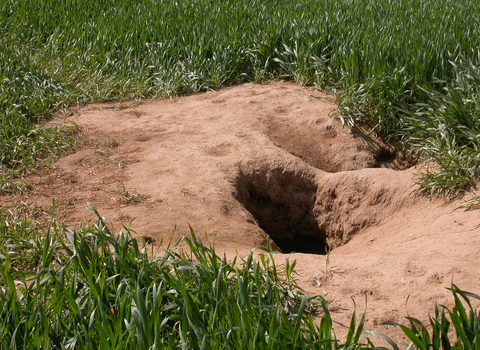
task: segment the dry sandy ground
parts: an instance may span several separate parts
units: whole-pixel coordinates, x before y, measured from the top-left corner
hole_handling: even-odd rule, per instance
[[[85,209],[88,201],[115,226],[126,224],[154,245],[170,238],[174,225],[180,235],[188,235],[188,223],[199,234],[208,233],[209,239],[215,238],[217,251],[245,255],[252,249],[264,245],[268,234],[285,254],[276,254],[276,262],[282,262],[286,257],[297,262],[297,275],[300,286],[310,295],[323,295],[335,306],[334,318],[338,335],[341,339],[353,309],[352,297],[363,312],[367,295],[367,329],[392,334],[396,332],[378,324],[387,321],[403,322],[407,314],[425,320],[435,303],[451,305],[452,297],[447,289],[453,280],[459,287],[474,293],[480,293],[480,216],[478,211],[453,210],[462,203],[420,197],[413,195],[415,175],[420,169],[406,167],[401,155],[374,138],[349,132],[331,114],[335,107],[330,98],[318,91],[283,82],[272,82],[264,85],[248,84],[176,99],[92,105],[80,108],[71,116],[54,122],[81,125],[80,146],[77,151],[60,159],[48,174],[40,174],[28,180],[36,185],[30,191],[18,197],[0,197],[1,206],[20,201],[48,206],[55,200],[64,221],[73,224],[90,220],[94,217]],[[331,250],[327,260],[325,247]]]

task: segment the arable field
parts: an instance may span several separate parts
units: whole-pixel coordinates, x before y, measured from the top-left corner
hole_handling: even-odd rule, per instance
[[[480,175],[480,3],[472,1],[346,1],[206,1],[0,1],[0,277],[1,295],[0,349],[95,349],[203,348],[316,349],[363,348],[380,343],[396,350],[396,344],[373,333],[362,334],[362,328],[388,333],[401,348],[411,341],[417,349],[468,349],[480,347],[478,305],[479,195],[476,189]],[[175,239],[185,236],[180,246],[191,248],[191,254],[166,245],[175,226]],[[380,326],[384,322],[407,324],[400,336],[393,329]],[[215,242],[215,251],[198,241]],[[351,299],[361,306],[356,315]],[[360,314],[367,299],[366,315]],[[191,236],[189,224],[198,235]]]
[[[0,16],[0,58],[1,163],[5,169],[16,168],[48,153],[49,143],[58,145],[51,133],[37,129],[33,124],[54,113],[78,103],[147,97],[165,97],[191,93],[243,82],[282,78],[336,92],[340,116],[349,126],[365,122],[372,131],[413,147],[418,157],[434,160],[439,166],[420,179],[425,192],[452,195],[473,185],[479,175],[478,71],[480,42],[478,17],[480,6],[477,1],[443,1],[425,0],[391,1],[384,0],[332,1],[170,1],[151,0],[132,3],[128,1],[2,1]]]

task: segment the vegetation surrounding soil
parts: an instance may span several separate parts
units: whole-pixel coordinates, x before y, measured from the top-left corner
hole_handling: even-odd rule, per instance
[[[390,0],[292,1],[227,1],[191,0],[176,2],[157,0],[141,1],[54,1],[0,0],[0,194],[25,194],[31,186],[26,177],[76,146],[73,136],[80,131],[79,126],[44,128],[42,123],[55,115],[68,115],[72,107],[92,102],[173,97],[244,83],[283,79],[333,92],[338,107],[336,116],[347,126],[368,131],[409,154],[409,161],[428,165],[417,181],[420,192],[452,198],[473,190],[480,177],[480,71],[479,1]],[[0,325],[0,344],[7,348],[147,348],[156,343],[157,347],[210,348],[239,348],[246,344],[266,348],[357,348],[363,323],[356,325],[354,315],[348,338],[340,343],[332,339],[328,306],[321,298],[315,310],[314,301],[302,296],[291,278],[293,266],[286,266],[285,275],[280,277],[266,257],[260,264],[249,258],[241,269],[217,257],[194,238],[189,242],[197,264],[186,253],[167,251],[161,259],[152,262],[128,235],[112,235],[100,219],[96,225],[73,232],[49,220],[47,215],[28,206],[27,221],[20,208],[2,208],[0,223],[2,269],[0,278],[3,321]],[[404,331],[417,349],[448,347],[449,324],[457,331],[454,348],[479,348],[478,313],[468,311],[468,297],[477,298],[452,286],[455,303],[454,309],[440,309],[431,322],[432,337],[415,318]],[[117,192],[129,202],[142,201],[140,195],[122,185]],[[326,312],[318,329],[308,312]],[[464,206],[475,210],[480,200],[474,195]],[[115,140],[104,140],[105,147],[116,148]],[[162,313],[151,313],[148,306]],[[218,293],[202,293],[207,289]]]
[[[422,190],[431,194],[441,193],[449,196],[470,188],[479,177],[479,81],[479,4],[474,0],[439,2],[433,0],[321,1],[227,1],[220,3],[208,1],[190,1],[174,2],[151,0],[133,4],[128,1],[103,2],[77,1],[45,1],[41,2],[2,0],[0,4],[1,44],[0,63],[1,165],[4,172],[43,157],[47,149],[55,149],[59,146],[51,132],[37,127],[36,123],[74,104],[137,97],[164,97],[195,92],[243,82],[281,78],[336,91],[340,118],[350,126],[365,122],[371,130],[390,140],[412,147],[416,157],[436,163],[419,180]]]
[[[117,234],[111,231],[95,209],[90,207],[97,217],[97,222],[76,232],[70,231],[52,220],[44,237],[33,240],[39,258],[34,271],[25,272],[17,270],[23,266],[15,260],[15,254],[26,241],[0,217],[0,232],[3,237],[11,235],[11,244],[2,248],[1,284],[0,299],[2,321],[0,325],[0,347],[11,349],[175,349],[360,349],[373,347],[372,339],[362,340],[362,335],[384,340],[395,350],[399,346],[386,336],[373,332],[362,333],[365,321],[365,313],[357,319],[354,311],[344,340],[335,339],[330,307],[322,297],[307,297],[297,286],[294,275],[295,262],[278,266],[268,248],[255,255],[251,252],[243,262],[218,257],[214,248],[206,246],[191,232],[190,236],[176,243],[172,242],[153,261],[145,243],[139,245],[126,228]],[[409,317],[409,326],[399,325],[416,349],[474,349],[479,346],[480,316],[471,306],[470,299],[480,299],[477,295],[464,292],[452,285],[451,289],[455,302],[454,308],[436,307],[429,329],[417,319]],[[322,320],[317,324],[313,318],[320,315]]]

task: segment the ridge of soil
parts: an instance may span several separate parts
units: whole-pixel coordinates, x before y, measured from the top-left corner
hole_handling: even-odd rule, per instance
[[[188,235],[190,224],[197,234],[207,233],[207,239],[214,241],[218,252],[245,255],[254,248],[265,245],[269,235],[279,249],[274,260],[280,263],[286,258],[297,261],[298,284],[310,295],[321,295],[334,304],[337,336],[341,339],[353,311],[352,297],[363,311],[365,296],[368,300],[366,329],[380,331],[401,340],[398,330],[379,325],[387,321],[403,322],[406,315],[424,320],[433,312],[434,302],[451,306],[453,299],[447,289],[454,281],[461,289],[480,294],[480,216],[477,211],[454,210],[461,205],[461,201],[446,202],[414,195],[415,175],[422,169],[407,164],[393,148],[366,134],[352,133],[331,116],[335,109],[330,97],[318,91],[285,82],[270,82],[262,85],[251,83],[196,95],[166,100],[95,104],[78,108],[72,116],[53,120],[49,125],[76,124],[82,128],[78,150],[57,160],[50,172],[31,176],[28,180],[34,187],[22,195],[0,197],[0,206],[24,202],[49,207],[54,199],[64,222],[74,225],[91,220],[92,216],[85,208],[89,202],[118,229],[122,223],[154,245],[170,240],[174,226],[178,235]]]

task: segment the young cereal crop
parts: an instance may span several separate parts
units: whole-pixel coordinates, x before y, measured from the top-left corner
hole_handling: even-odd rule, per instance
[[[308,297],[298,288],[293,277],[295,264],[287,262],[283,267],[277,266],[268,250],[250,255],[242,262],[238,257],[231,261],[217,256],[214,248],[205,245],[192,233],[175,244],[171,244],[154,259],[150,258],[145,245],[140,247],[126,227],[118,235],[110,230],[95,209],[90,208],[97,216],[97,222],[78,231],[69,231],[53,220],[44,234],[38,234],[28,241],[37,251],[38,261],[27,263],[19,258],[25,251],[25,238],[32,237],[29,232],[36,227],[27,219],[23,220],[22,236],[11,235],[17,231],[0,216],[0,349],[103,349],[285,349],[354,350],[375,348],[373,342],[379,337],[387,341],[393,350],[400,349],[397,344],[382,334],[364,331],[365,314],[358,319],[354,311],[345,340],[338,340],[332,330],[333,325],[328,305],[323,299]],[[479,296],[465,292],[452,285],[455,306],[450,309],[438,305],[428,327],[415,318],[408,318],[409,327],[397,324],[411,342],[407,349],[435,350],[440,349],[477,349],[480,345],[480,314],[472,308],[470,300]],[[25,208],[27,213],[38,214],[37,208]]]
[[[348,125],[366,124],[371,130],[400,144],[412,146],[417,158],[437,164],[419,180],[422,190],[431,194],[455,195],[470,188],[480,177],[478,88],[480,56],[479,20],[480,5],[479,1],[391,0],[291,0],[287,1],[229,0],[222,1],[200,0],[169,1],[163,0],[126,1],[56,0],[35,1],[23,0],[0,0],[0,166],[4,172],[43,157],[45,152],[37,152],[39,142],[53,150],[55,142],[49,142],[48,132],[34,125],[67,106],[98,100],[126,99],[136,97],[160,97],[183,94],[249,81],[283,78],[337,92],[340,118]]]
[[[214,248],[205,246],[194,234],[167,248],[157,259],[149,258],[145,247],[141,248],[126,228],[117,235],[109,230],[95,209],[91,208],[98,216],[97,224],[72,233],[53,221],[39,245],[40,251],[38,265],[19,271],[18,261],[11,258],[23,249],[22,238],[13,243],[7,227],[0,218],[0,240],[8,239],[8,245],[0,244],[0,317],[0,348],[6,349],[218,349],[323,349],[358,348],[364,320],[358,324],[353,319],[350,333],[344,345],[334,338],[328,304],[322,299],[309,297],[303,294],[293,279],[294,264],[287,263],[283,268],[277,267],[268,251],[256,257],[252,252],[244,262],[236,259],[230,262],[216,255]],[[315,324],[312,314],[320,308],[324,312],[320,325]]]

